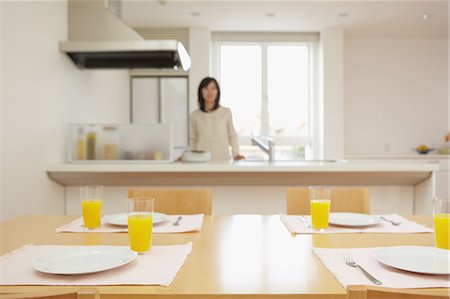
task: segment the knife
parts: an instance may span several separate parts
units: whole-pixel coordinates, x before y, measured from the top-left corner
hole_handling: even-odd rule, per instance
[[[304,223],[305,227],[309,228],[311,227],[311,223],[307,221],[307,219],[303,216],[301,215],[299,216],[303,223]]]

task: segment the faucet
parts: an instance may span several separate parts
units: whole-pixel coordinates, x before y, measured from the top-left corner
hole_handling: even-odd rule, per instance
[[[258,137],[252,136],[251,143],[252,141],[252,145],[256,145],[260,147],[269,157],[269,162],[274,162],[275,158],[275,142],[272,138],[268,137]]]

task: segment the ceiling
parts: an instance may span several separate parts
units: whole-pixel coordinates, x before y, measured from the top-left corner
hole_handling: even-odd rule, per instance
[[[206,0],[201,1],[171,0],[122,0],[121,13],[122,19],[132,27],[207,27],[214,31],[230,31],[315,32],[328,28],[343,28],[346,36],[375,37],[448,37],[448,1],[321,1],[317,0],[313,1],[236,1],[224,0],[220,1]]]

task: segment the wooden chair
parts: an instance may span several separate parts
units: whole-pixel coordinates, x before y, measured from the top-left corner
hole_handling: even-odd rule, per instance
[[[347,298],[350,299],[446,299],[450,298],[448,289],[439,288],[430,290],[412,289],[396,289],[380,287],[364,286],[349,286],[347,292]]]
[[[367,188],[341,188],[337,187],[332,189],[331,196],[331,212],[347,212],[364,213],[368,214],[370,211],[370,205],[369,192]],[[310,214],[309,197],[309,191],[307,187],[301,187],[297,188],[288,188],[287,193],[287,215],[305,215]]]
[[[0,299],[35,299],[100,299],[99,294],[97,289],[93,288],[68,287],[63,289],[55,290],[38,290],[27,293],[5,294],[0,294]]]
[[[189,190],[171,189],[128,189],[128,198],[137,197],[151,197],[155,199],[155,204],[154,208],[155,212],[159,212],[169,214],[198,214],[202,213],[210,216],[212,212],[212,191],[208,189],[193,189]]]

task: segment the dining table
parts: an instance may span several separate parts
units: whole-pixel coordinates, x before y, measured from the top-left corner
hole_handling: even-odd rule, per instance
[[[166,299],[181,298],[233,298],[237,299],[252,298],[264,299],[269,298],[325,298],[329,299],[350,298],[359,298],[360,288],[344,288],[313,252],[313,248],[352,248],[394,246],[403,245],[434,246],[434,233],[424,233],[393,234],[385,233],[291,234],[280,220],[280,215],[205,215],[201,230],[197,232],[153,235],[153,245],[173,245],[193,242],[192,250],[170,286],[142,285],[111,285],[75,286],[80,289],[95,290],[95,298],[162,298]],[[128,245],[128,236],[127,232],[117,233],[57,233],[55,229],[79,217],[79,215],[27,215],[0,223],[0,254],[4,255],[26,244],[43,245]],[[74,289],[74,286],[12,285],[0,286],[0,298],[21,298],[33,294]],[[423,225],[433,228],[432,215],[411,215],[403,217]],[[448,288],[432,288],[428,289],[409,289],[413,292],[446,296],[450,293]]]

